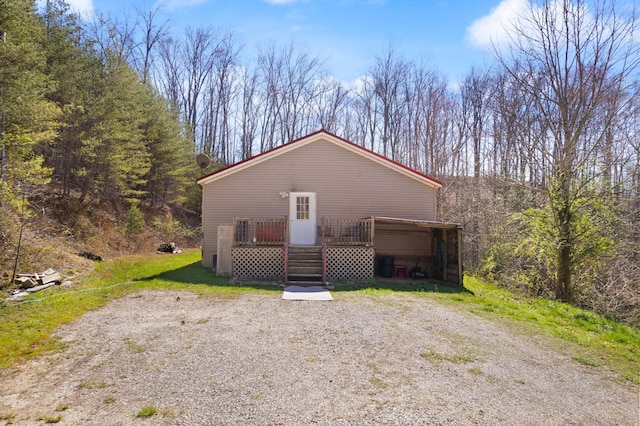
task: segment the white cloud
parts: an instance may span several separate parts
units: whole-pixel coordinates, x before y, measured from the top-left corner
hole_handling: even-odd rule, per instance
[[[67,4],[68,3],[72,12],[77,13],[84,19],[90,19],[93,15],[94,8],[92,0],[67,0]]]
[[[70,12],[80,15],[81,18],[85,20],[89,20],[93,17],[94,9],[93,4],[93,0],[66,0],[66,2],[70,8]],[[45,10],[46,6],[46,0],[37,0],[36,5],[38,10]]]
[[[496,47],[500,49],[506,47],[512,41],[518,39],[531,48],[540,48],[542,41],[541,31],[552,31],[549,27],[545,27],[546,20],[552,21],[559,30],[555,36],[561,37],[567,31],[566,24],[572,37],[578,32],[583,35],[584,40],[590,39],[593,43],[594,34],[598,34],[605,39],[612,36],[614,31],[618,32],[618,39],[627,42],[638,40],[640,30],[636,27],[635,34],[620,34],[621,28],[628,28],[629,22],[623,23],[624,19],[620,14],[615,22],[607,18],[597,22],[592,11],[587,3],[577,4],[560,0],[551,0],[544,6],[540,6],[527,0],[504,0],[488,14],[474,21],[466,30],[466,39],[473,46],[484,49],[490,49]],[[616,29],[610,26],[616,24]]]
[[[503,0],[500,4],[491,10],[489,14],[475,20],[466,30],[466,39],[472,45],[479,48],[490,49],[493,44],[500,44],[509,40],[509,34],[513,29],[518,17],[523,15],[530,6],[528,0]]]

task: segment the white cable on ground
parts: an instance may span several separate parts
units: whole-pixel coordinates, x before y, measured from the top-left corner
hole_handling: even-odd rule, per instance
[[[129,281],[115,284],[106,287],[94,288],[88,288],[80,290],[70,292],[62,293],[58,293],[42,298],[25,300],[11,305],[9,306],[18,306],[23,304],[30,303],[39,302],[51,298],[59,296],[75,294],[80,293],[97,290],[104,290],[123,285],[136,283],[136,281]]]

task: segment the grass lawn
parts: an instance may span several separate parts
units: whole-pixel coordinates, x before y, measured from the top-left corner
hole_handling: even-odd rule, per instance
[[[98,263],[96,272],[71,288],[63,288],[55,286],[32,295],[20,303],[1,301],[0,310],[0,369],[5,369],[21,359],[36,356],[59,347],[60,343],[49,336],[60,326],[74,320],[87,311],[104,306],[111,300],[141,289],[153,289],[188,290],[225,297],[233,297],[244,292],[268,291],[257,288],[249,288],[230,286],[228,279],[216,277],[209,269],[200,266],[201,250],[189,250],[179,255],[163,255],[129,256],[112,261]]]
[[[39,355],[60,347],[61,343],[50,336],[58,327],[79,317],[86,311],[104,306],[111,300],[141,289],[186,290],[219,297],[235,297],[248,293],[272,293],[280,290],[278,286],[262,284],[237,286],[230,284],[228,279],[216,277],[210,270],[200,266],[200,250],[189,250],[177,255],[153,255],[124,257],[111,262],[103,262],[98,265],[97,272],[72,288],[53,287],[33,295],[21,303],[1,302],[0,309],[0,369],[5,369],[25,358]],[[391,292],[404,292],[415,297],[425,297],[492,320],[506,323],[528,333],[548,336],[562,345],[562,350],[568,351],[576,362],[595,368],[605,368],[615,373],[620,380],[640,384],[638,365],[640,350],[640,329],[621,324],[590,312],[557,302],[527,298],[483,283],[471,277],[465,277],[465,289],[456,286],[431,284],[387,284],[372,282],[365,286],[357,286],[350,284],[337,284],[335,291],[359,292],[370,297],[382,297]]]

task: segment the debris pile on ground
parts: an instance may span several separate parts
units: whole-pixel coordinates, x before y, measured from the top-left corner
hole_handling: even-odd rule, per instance
[[[99,255],[96,254],[88,251],[81,251],[78,255],[85,258],[96,261],[103,261],[103,258]]]
[[[19,288],[13,292],[13,294],[6,300],[19,300],[31,294],[45,289],[54,285],[59,285],[62,281],[61,275],[53,269],[50,268],[40,273],[24,274],[17,274],[14,283],[19,285]]]
[[[181,249],[179,249],[174,242],[166,244],[162,244],[158,247],[157,252],[160,253],[181,253]]]

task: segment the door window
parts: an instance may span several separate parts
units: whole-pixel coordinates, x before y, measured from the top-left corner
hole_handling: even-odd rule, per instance
[[[296,196],[296,220],[308,220],[310,217],[309,196]]]

